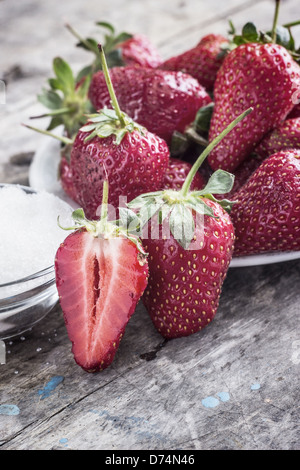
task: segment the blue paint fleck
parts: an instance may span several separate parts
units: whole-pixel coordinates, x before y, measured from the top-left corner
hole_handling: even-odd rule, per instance
[[[251,385],[251,390],[259,390],[261,386],[260,385],[259,383],[255,383]]]
[[[19,414],[20,412],[20,408],[19,410],[18,406],[11,404],[2,404],[4,405],[0,405],[0,415],[14,416]]]
[[[63,382],[64,378],[63,376],[54,376],[45,386],[43,389],[38,390],[38,395],[40,395],[42,400],[49,397],[59,384]]]
[[[207,408],[213,408],[219,405],[220,402],[219,401],[217,398],[211,396],[205,397],[207,398],[202,399],[202,405],[206,407]]]
[[[220,399],[222,402],[226,402],[229,401],[230,397],[230,394],[227,392],[220,392],[217,394]]]
[[[64,445],[64,447],[68,447],[68,446],[67,442],[68,444],[68,439],[66,438],[61,438],[59,441],[59,443]]]

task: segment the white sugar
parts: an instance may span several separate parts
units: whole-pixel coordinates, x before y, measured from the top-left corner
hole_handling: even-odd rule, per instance
[[[60,244],[69,233],[59,227],[57,223],[57,217],[59,216],[61,225],[66,227],[74,225],[71,218],[72,208],[66,203],[50,193],[42,192],[35,194],[27,194],[19,186],[5,186],[0,189],[0,212],[1,216],[0,229],[0,284],[11,282],[31,275],[54,264],[55,254]]]

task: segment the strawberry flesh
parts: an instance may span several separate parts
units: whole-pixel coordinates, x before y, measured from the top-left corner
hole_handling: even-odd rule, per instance
[[[126,326],[147,284],[148,265],[146,261],[139,256],[137,248],[134,243],[124,238],[103,239],[92,236],[89,232],[84,230],[74,232],[68,236],[57,252],[55,261],[56,279],[60,301],[69,338],[72,343],[72,351],[76,362],[86,371],[93,372],[102,370],[109,366],[113,360]]]

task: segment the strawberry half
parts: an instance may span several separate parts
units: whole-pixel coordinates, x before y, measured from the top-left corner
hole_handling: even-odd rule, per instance
[[[208,161],[213,170],[220,168],[232,172],[248,156],[267,133],[282,122],[293,108],[293,95],[295,87],[300,87],[300,68],[284,47],[277,44],[262,44],[250,43],[240,45],[230,52],[225,58],[217,76],[214,89],[214,107],[209,134],[210,141],[223,130],[233,117],[240,113],[244,109],[250,106],[254,109],[253,113],[237,126],[231,134],[224,138],[208,157]]]
[[[122,228],[108,222],[105,215],[101,217],[100,221],[90,221],[86,219],[83,210],[79,209],[72,214],[76,222],[75,231],[66,238],[57,251],[55,261],[56,283],[60,302],[69,338],[72,343],[72,350],[76,363],[88,372],[101,371],[110,365],[113,360],[126,326],[147,284],[148,267],[145,253],[138,239],[133,236],[129,236]],[[104,186],[104,201],[106,199]]]
[[[169,189],[142,195],[128,204],[129,208],[137,210],[140,221],[142,241],[149,254],[149,278],[143,301],[155,327],[166,338],[173,338],[190,335],[205,327],[213,318],[217,311],[222,285],[226,275],[233,252],[234,238],[234,228],[227,210],[232,207],[229,200],[217,200],[213,194],[226,194],[231,190],[234,176],[222,170],[216,171],[202,190],[190,190],[192,182],[202,163],[214,146],[243,119],[252,109],[245,112],[235,120],[204,150],[191,169],[179,191]]]
[[[197,79],[201,85],[205,87],[209,91],[213,91],[214,84],[217,73],[222,63],[224,57],[221,53],[223,49],[221,48],[229,42],[223,35],[209,34],[204,36],[196,46],[185,52],[177,56],[171,57],[158,67],[164,70],[181,71],[190,75]]]
[[[300,249],[300,150],[290,150],[276,153],[265,159],[245,184],[235,195],[236,204],[234,204],[231,213],[231,218],[235,228],[236,238],[234,255],[239,256],[278,251],[291,251]]]
[[[172,136],[175,131],[184,132],[185,128],[193,121],[198,110],[202,107],[211,102],[211,98],[197,80],[187,74],[182,73],[142,67],[114,67],[110,69],[110,76],[121,109],[139,124],[146,127],[149,131],[157,135],[170,144]],[[101,109],[110,106],[110,99],[103,72],[99,70],[92,78],[89,90],[89,97],[95,109]]]

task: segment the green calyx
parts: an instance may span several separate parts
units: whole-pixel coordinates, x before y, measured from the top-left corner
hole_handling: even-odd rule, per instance
[[[83,132],[87,132],[90,134],[86,137],[85,142],[97,136],[103,138],[107,137],[114,134],[116,138],[116,144],[119,145],[127,132],[132,132],[136,130],[143,134],[145,130],[144,128],[133,121],[128,115],[121,111],[117,100],[112,82],[110,76],[103,47],[98,44],[98,49],[100,54],[101,64],[107,87],[111,100],[112,109],[105,108],[96,114],[88,115],[88,123],[80,129]]]
[[[96,238],[108,239],[117,238],[125,238],[134,243],[137,248],[139,253],[145,258],[147,255],[138,236],[134,233],[136,227],[140,225],[140,221],[136,214],[126,208],[123,209],[119,208],[120,215],[120,219],[115,221],[108,221],[108,181],[106,178],[103,185],[103,193],[101,209],[101,215],[99,220],[90,220],[86,218],[84,211],[81,207],[72,212],[72,217],[75,223],[75,226],[65,227],[61,226],[58,216],[57,222],[60,228],[71,231],[84,229]],[[133,214],[129,217],[130,212]]]
[[[133,121],[129,116],[122,112],[122,121],[116,111],[112,109],[105,108],[98,113],[89,115],[87,115],[88,123],[79,130],[88,134],[84,141],[87,141],[92,139],[97,136],[101,138],[107,137],[111,135],[115,135],[116,139],[115,141],[118,146],[127,132],[131,133],[135,130],[139,131],[142,135],[144,132],[144,128]]]
[[[116,66],[123,66],[124,62],[122,58],[122,53],[119,46],[127,40],[133,38],[132,34],[126,32],[116,33],[115,29],[109,22],[96,22],[95,24],[105,30],[106,32],[104,36],[103,47],[109,68]],[[102,67],[101,61],[98,54],[98,41],[90,37],[84,39],[70,24],[66,24],[67,28],[78,41],[77,46],[95,55],[94,61],[83,69],[80,73],[79,78],[87,74],[89,74],[101,69]]]
[[[38,96],[38,100],[50,111],[38,116],[36,116],[31,119],[46,117],[52,117],[47,130],[50,131],[62,125],[66,134],[71,138],[76,134],[81,126],[86,123],[86,114],[93,111],[91,104],[87,97],[91,76],[87,76],[80,82],[77,81],[68,63],[58,56],[53,61],[53,69],[56,77],[48,79],[49,88],[44,88]]]
[[[197,214],[215,217],[214,212],[207,202],[207,199],[218,203],[225,210],[229,212],[234,202],[226,199],[220,200],[215,198],[214,194],[226,194],[232,189],[235,176],[223,170],[218,170],[214,172],[204,188],[202,190],[190,191],[190,187],[194,177],[202,164],[208,155],[212,150],[236,125],[252,112],[253,108],[249,108],[230,123],[226,129],[210,143],[208,144],[192,167],[180,191],[170,190],[166,190],[148,193],[137,197],[127,205],[130,210],[134,211],[138,211],[137,216],[140,222],[140,233],[150,219],[156,215],[160,224],[166,219],[168,219],[170,230],[173,236],[184,249],[187,249],[193,239],[195,231],[195,226],[194,215]]]
[[[230,28],[228,32],[229,36],[231,39],[226,45],[226,42],[222,48],[221,55],[228,53],[236,47],[242,44],[253,43],[259,43],[264,44],[271,43],[275,43],[286,48],[296,62],[300,63],[300,48],[296,47],[294,38],[292,32],[292,28],[295,26],[300,25],[300,20],[295,21],[282,25],[278,25],[279,10],[280,4],[280,0],[276,0],[272,26],[270,30],[265,32],[258,29],[253,22],[246,23],[242,29],[241,34],[237,34],[236,30],[232,22],[229,21]]]
[[[207,198],[221,205],[226,211],[230,211],[233,204],[233,202],[226,199],[220,200],[216,199],[213,194],[227,194],[232,188],[235,177],[231,174],[222,170],[217,170],[211,177],[203,190],[189,191],[186,195],[182,191],[167,190],[150,193],[139,196],[128,204],[129,209],[138,211],[137,216],[139,220],[141,230],[150,219],[156,214],[161,225],[165,219],[169,218],[170,231],[182,247],[186,249],[189,245],[194,235],[195,227],[193,213],[215,217],[214,213],[211,207],[206,202]],[[181,238],[178,237],[178,227],[183,227],[180,232]]]

